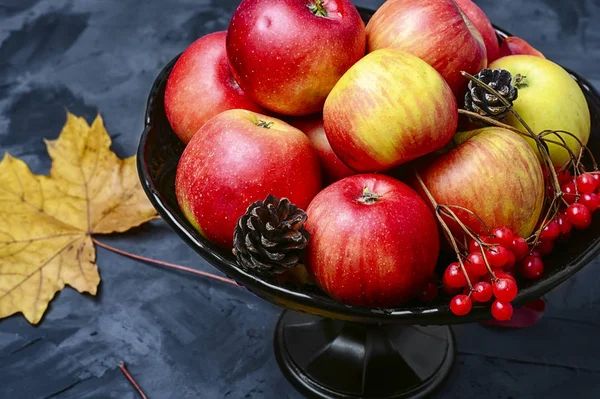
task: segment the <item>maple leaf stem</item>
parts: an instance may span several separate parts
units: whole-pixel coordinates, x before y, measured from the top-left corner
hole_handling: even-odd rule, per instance
[[[125,376],[137,391],[142,399],[147,399],[147,397],[142,390],[135,380],[128,371],[123,361],[122,361],[118,363],[120,369]]]
[[[150,258],[145,257],[127,252],[111,246],[107,244],[103,243],[92,237],[93,243],[100,247],[116,253],[133,259],[158,265],[177,270],[183,271],[202,276],[210,278],[216,280],[234,285],[239,286],[234,280],[228,279],[224,277],[201,271],[191,268]]]

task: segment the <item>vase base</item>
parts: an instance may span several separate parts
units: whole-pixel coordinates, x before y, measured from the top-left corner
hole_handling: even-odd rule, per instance
[[[367,325],[323,318],[289,311],[284,311],[280,317],[276,327],[274,342],[275,355],[280,367],[288,380],[303,394],[311,398],[334,399],[378,399],[423,398],[433,393],[443,382],[450,372],[455,356],[455,344],[451,329],[446,326],[430,326],[426,327],[397,325]]]

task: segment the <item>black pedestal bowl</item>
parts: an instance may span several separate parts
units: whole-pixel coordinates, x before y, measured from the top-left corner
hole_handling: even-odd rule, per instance
[[[145,119],[145,128],[140,141],[137,160],[141,182],[149,198],[161,216],[187,244],[218,269],[258,296],[285,309],[277,323],[274,340],[275,355],[283,372],[295,387],[305,395],[318,398],[418,398],[427,396],[439,386],[450,371],[455,355],[455,346],[450,324],[487,320],[491,318],[489,305],[476,305],[466,317],[456,317],[449,311],[448,298],[442,298],[430,304],[408,303],[400,308],[388,309],[366,308],[342,304],[320,293],[266,281],[244,271],[238,267],[231,252],[217,247],[202,237],[186,219],[177,204],[174,192],[174,183],[176,167],[184,146],[173,132],[165,116],[163,100],[166,81],[175,62],[176,57],[158,75],[150,92]],[[597,219],[589,229],[575,232],[569,242],[555,249],[553,256],[545,260],[546,272],[541,280],[520,287],[520,292],[512,304],[517,307],[540,297],[566,280],[595,258],[600,249],[600,223]],[[586,95],[592,117],[592,130],[589,147],[596,157],[600,157],[600,96],[592,86],[576,74],[571,73]],[[373,11],[359,9],[366,21]],[[507,36],[507,32],[497,29],[500,39]]]

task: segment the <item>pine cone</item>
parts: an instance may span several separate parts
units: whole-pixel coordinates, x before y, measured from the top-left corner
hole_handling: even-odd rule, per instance
[[[298,264],[308,243],[310,236],[303,226],[307,219],[306,213],[290,202],[287,198],[282,198],[280,202],[275,196],[268,195],[264,201],[257,201],[251,204],[244,215],[238,219],[238,223],[234,231],[234,245],[233,252],[237,259],[238,263],[243,269],[263,274],[279,274],[289,268]]]
[[[468,85],[468,90],[465,96],[465,108],[478,114],[500,120],[504,118],[509,111],[509,107],[504,104],[497,96],[487,91],[485,87],[480,87],[476,82],[470,81]],[[517,87],[513,86],[511,73],[503,69],[484,69],[478,74],[474,76],[495,90],[505,99],[509,101],[511,105],[518,98],[518,91]]]

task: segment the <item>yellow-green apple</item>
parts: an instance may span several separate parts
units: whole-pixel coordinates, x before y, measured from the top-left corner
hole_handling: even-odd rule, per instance
[[[322,115],[318,114],[316,115],[294,118],[290,123],[295,127],[303,131],[309,138],[319,157],[324,174],[324,181],[329,184],[346,177],[356,174],[356,172],[344,164],[333,151],[327,139],[324,129]]]
[[[427,63],[415,56],[401,50],[386,48],[369,53],[348,70],[333,88],[326,101],[323,112],[324,128],[329,142],[334,151],[346,165],[359,172],[383,171],[439,149],[450,141],[457,127],[458,113],[455,97],[444,79]]]
[[[438,204],[459,206],[474,212],[490,229],[503,226],[509,227],[517,234],[525,238],[534,231],[543,207],[544,193],[544,181],[540,163],[534,151],[520,135],[506,129],[495,127],[489,127],[457,134],[457,147],[442,155],[419,172],[422,181]],[[461,221],[479,234],[483,234],[485,230],[478,220],[463,210],[454,209]],[[449,223],[457,238],[462,239],[463,235],[457,224]],[[422,195],[428,201],[422,186],[415,181],[414,186]]]
[[[500,68],[510,71],[513,77],[520,75],[524,77],[518,85],[518,97],[514,103],[514,109],[536,134],[546,130],[561,130],[569,132],[576,136],[578,140],[568,135],[563,133],[559,133],[570,149],[576,154],[580,149],[579,141],[586,145],[590,134],[591,123],[589,109],[584,95],[581,89],[574,79],[560,66],[544,58],[530,55],[512,55],[496,60],[489,68],[496,69]],[[567,150],[556,144],[548,143],[551,158],[554,165],[562,167],[570,158]],[[525,129],[514,115],[510,114],[504,121],[512,126],[521,129]],[[557,136],[552,135],[547,137],[554,141],[561,141]],[[537,150],[534,140],[528,139],[531,145]]]
[[[500,57],[512,55],[531,55],[540,57],[545,58],[543,54],[532,46],[525,40],[518,37],[511,36],[504,39],[500,47]]]
[[[209,34],[200,38],[190,45],[181,55],[172,70],[166,84],[164,101],[165,113],[173,130],[182,141],[187,144],[200,127],[213,116],[225,110],[238,108],[261,112],[266,111],[249,98],[241,89],[234,79],[228,63],[225,44],[226,32],[221,31]]]
[[[178,203],[187,219],[207,239],[223,247],[231,247],[235,225],[251,203],[272,194],[278,198],[285,197],[302,209],[306,209],[312,199],[321,189],[321,174],[318,157],[309,140],[303,132],[277,119],[245,110],[228,110],[217,115],[204,124],[187,145],[180,159],[176,173],[175,190]]]
[[[227,40],[227,53],[235,78],[245,92],[258,103],[270,110],[287,115],[307,115],[321,111],[326,96],[344,72],[364,55],[366,44],[364,23],[355,7],[350,0],[243,0],[233,15],[228,29]]]
[[[439,237],[434,217],[427,205],[412,188],[392,177],[376,174],[352,175],[327,187],[314,198],[307,211],[308,218],[305,226],[311,235],[305,258],[306,265],[319,286],[332,297],[348,304],[379,307],[392,307],[412,298],[433,274],[439,251]]]
[[[498,38],[495,29],[485,13],[480,7],[471,0],[454,0],[455,2],[478,30],[481,34],[486,47],[487,57],[487,62],[490,63],[500,57],[500,47]]]
[[[464,71],[474,75],[487,66],[486,48],[481,34],[469,19],[452,0],[387,0],[375,13],[366,26],[368,52],[387,47],[394,47],[408,52],[424,60],[435,68],[449,84],[457,98],[462,98],[468,82],[459,72]]]

